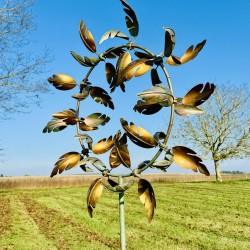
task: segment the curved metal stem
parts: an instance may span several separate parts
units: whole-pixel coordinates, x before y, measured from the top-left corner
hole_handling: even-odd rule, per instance
[[[85,77],[82,81],[81,84],[87,83],[86,82],[89,76],[92,72],[95,66],[94,66],[90,68]],[[79,99],[77,102],[76,109],[76,114],[78,114],[79,116],[80,103]],[[79,134],[82,132],[80,131],[79,120],[76,125],[77,129],[77,134]],[[79,142],[83,150],[85,150],[85,147],[81,139],[79,139]],[[79,93],[81,93],[81,86],[80,84],[80,89]]]

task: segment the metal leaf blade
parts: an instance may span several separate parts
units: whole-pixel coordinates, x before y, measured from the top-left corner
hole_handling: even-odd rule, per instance
[[[153,68],[152,70],[151,68],[151,77],[152,85],[154,86],[162,83],[160,79],[158,74],[157,69]]]
[[[96,127],[101,125],[104,126],[108,121],[109,123],[110,118],[107,115],[99,113],[94,113],[90,115],[84,119],[83,123],[84,123],[88,126],[92,127]]]
[[[89,92],[91,97],[92,97],[94,101],[100,104],[102,104],[106,107],[108,107],[112,109],[114,109],[114,105],[112,101],[111,102],[111,98],[105,90],[99,87],[91,87]]]
[[[175,113],[176,113],[181,116],[187,116],[201,114],[203,113],[203,110],[193,106],[190,106],[182,104],[177,103],[176,105],[175,103],[174,109]]]
[[[49,132],[47,133],[54,132],[58,132],[64,129],[68,126],[65,121],[64,121],[60,119],[54,118],[50,121],[49,121],[43,130],[43,133]]]
[[[195,50],[193,45],[189,47],[181,58],[174,56],[173,55],[169,57],[168,58],[166,62],[168,64],[172,66],[178,66],[184,64],[189,61],[195,58],[202,49],[204,46],[206,42],[206,40],[205,40],[195,46]]]
[[[162,106],[160,104],[156,104],[152,103],[149,101],[148,100],[146,101],[139,100],[135,106],[134,106],[133,110],[145,115],[150,115],[154,114],[158,112],[162,109]]]
[[[171,106],[174,100],[174,98],[172,95],[171,91],[165,86],[160,84],[160,85],[153,86],[150,90],[144,90],[144,91],[137,94],[137,96],[143,99],[144,100],[151,102],[151,104],[160,104],[163,106],[168,107],[166,106]]]
[[[165,40],[164,55],[165,57],[169,57],[171,55],[175,45],[175,32],[170,28],[164,28],[165,30]]]
[[[83,42],[88,50],[94,53],[96,52],[96,47],[92,33],[89,31],[87,31],[86,25],[82,22],[84,21],[80,21],[79,30],[80,36]]]
[[[117,82],[120,83],[125,81],[129,81],[133,76],[138,77],[146,73],[151,69],[153,65],[153,61],[152,60],[144,59],[139,59],[130,63],[122,70],[118,76]]]
[[[127,40],[129,40],[129,37],[120,31],[118,30],[110,30],[106,32],[105,32],[103,36],[101,38],[98,43],[101,44],[101,43],[109,38],[113,38],[116,37],[121,38]]]
[[[52,75],[52,77],[48,78],[48,82],[52,84],[56,89],[61,90],[69,90],[75,87],[76,85],[76,84],[75,80],[71,77],[65,74],[59,73],[56,75]]]
[[[92,149],[93,153],[98,154],[102,154],[107,152],[108,151],[114,146],[115,142],[115,138],[119,138],[120,136],[120,131],[118,131],[118,132],[112,139],[112,136],[110,136],[107,140],[106,138],[102,139],[94,145]]]
[[[182,101],[182,102],[184,105],[197,106],[201,105],[203,103],[211,96],[215,89],[215,85],[207,82],[205,85],[205,87],[203,84],[199,84],[192,88],[184,97]]]
[[[180,166],[187,169],[191,169],[195,172],[197,172],[199,170],[201,173],[206,175],[209,176],[210,174],[206,167],[202,162],[202,160],[198,157],[194,151],[186,147],[180,146],[176,146],[172,148],[173,152],[173,161]]]
[[[101,194],[102,196],[103,187],[101,183],[101,178],[98,178],[90,185],[87,196],[87,206],[89,214],[92,219],[93,215],[93,210],[96,206],[96,203],[100,200]]]
[[[145,207],[145,209],[148,213],[148,221],[151,222],[153,218],[154,212],[155,207],[156,209],[156,201],[153,189],[151,185],[147,180],[141,179],[138,182],[138,192],[140,199],[142,203]]]
[[[67,125],[74,125],[76,124],[78,120],[78,116],[75,111],[76,110],[70,109],[69,110],[65,110],[60,112],[58,112],[52,115],[55,118],[63,120]]]
[[[139,31],[139,24],[135,13],[128,3],[123,0],[121,0],[121,4],[122,2],[123,6],[125,6],[124,10],[125,12],[128,16],[125,17],[127,27],[129,32],[131,36],[135,38],[138,35]]]
[[[129,126],[127,121],[121,118],[120,120],[122,125],[124,129],[127,133],[127,135],[130,139],[132,142],[141,147],[147,148],[151,148],[157,146],[157,144],[152,135],[146,130],[141,127],[136,127],[131,121],[130,126]]]
[[[120,139],[116,138],[115,142],[115,146],[117,154],[118,157],[120,161],[125,167],[130,168],[131,166],[131,165],[130,157],[127,145],[127,139],[126,134],[123,134],[123,135]]]
[[[77,165],[77,164],[80,160],[81,159],[81,155],[79,153],[75,152],[68,152],[60,157],[59,159],[55,164],[55,166],[50,176],[51,177],[52,177],[59,173],[60,175],[64,170],[68,170]]]

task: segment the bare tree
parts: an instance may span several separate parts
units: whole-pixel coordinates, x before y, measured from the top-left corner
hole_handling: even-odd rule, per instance
[[[174,129],[173,134],[174,141],[178,140],[187,143],[191,142],[197,148],[197,152],[209,160],[213,160],[216,174],[216,180],[221,182],[222,180],[219,166],[221,162],[230,159],[240,159],[250,157],[250,122],[249,99],[249,91],[246,85],[237,86],[227,85],[217,86],[213,95],[203,105],[204,114],[181,118],[181,120]]]
[[[40,94],[48,91],[47,85],[34,79],[39,79],[38,75],[45,71],[45,64],[49,62],[48,50],[41,55],[35,55],[30,52],[30,49],[29,45],[33,42],[30,38],[30,34],[35,28],[31,11],[33,0],[6,0],[0,8],[0,90],[0,119],[8,119],[14,113],[21,112],[25,112],[29,106],[31,104],[40,102]]]

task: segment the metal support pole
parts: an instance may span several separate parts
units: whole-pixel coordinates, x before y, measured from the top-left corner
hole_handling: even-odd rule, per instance
[[[125,227],[124,209],[124,192],[120,192],[119,195],[119,207],[120,225],[120,242],[121,250],[126,250],[126,244]],[[123,183],[123,177],[119,175],[118,180],[119,185],[122,185]]]

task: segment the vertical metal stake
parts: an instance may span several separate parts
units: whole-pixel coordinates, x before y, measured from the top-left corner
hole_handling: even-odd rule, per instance
[[[124,192],[120,192],[122,193],[119,193],[119,207],[120,223],[120,242],[121,250],[126,250],[126,241],[125,230],[125,226],[124,209]],[[118,180],[119,185],[122,185],[123,183],[123,177],[119,175]]]

